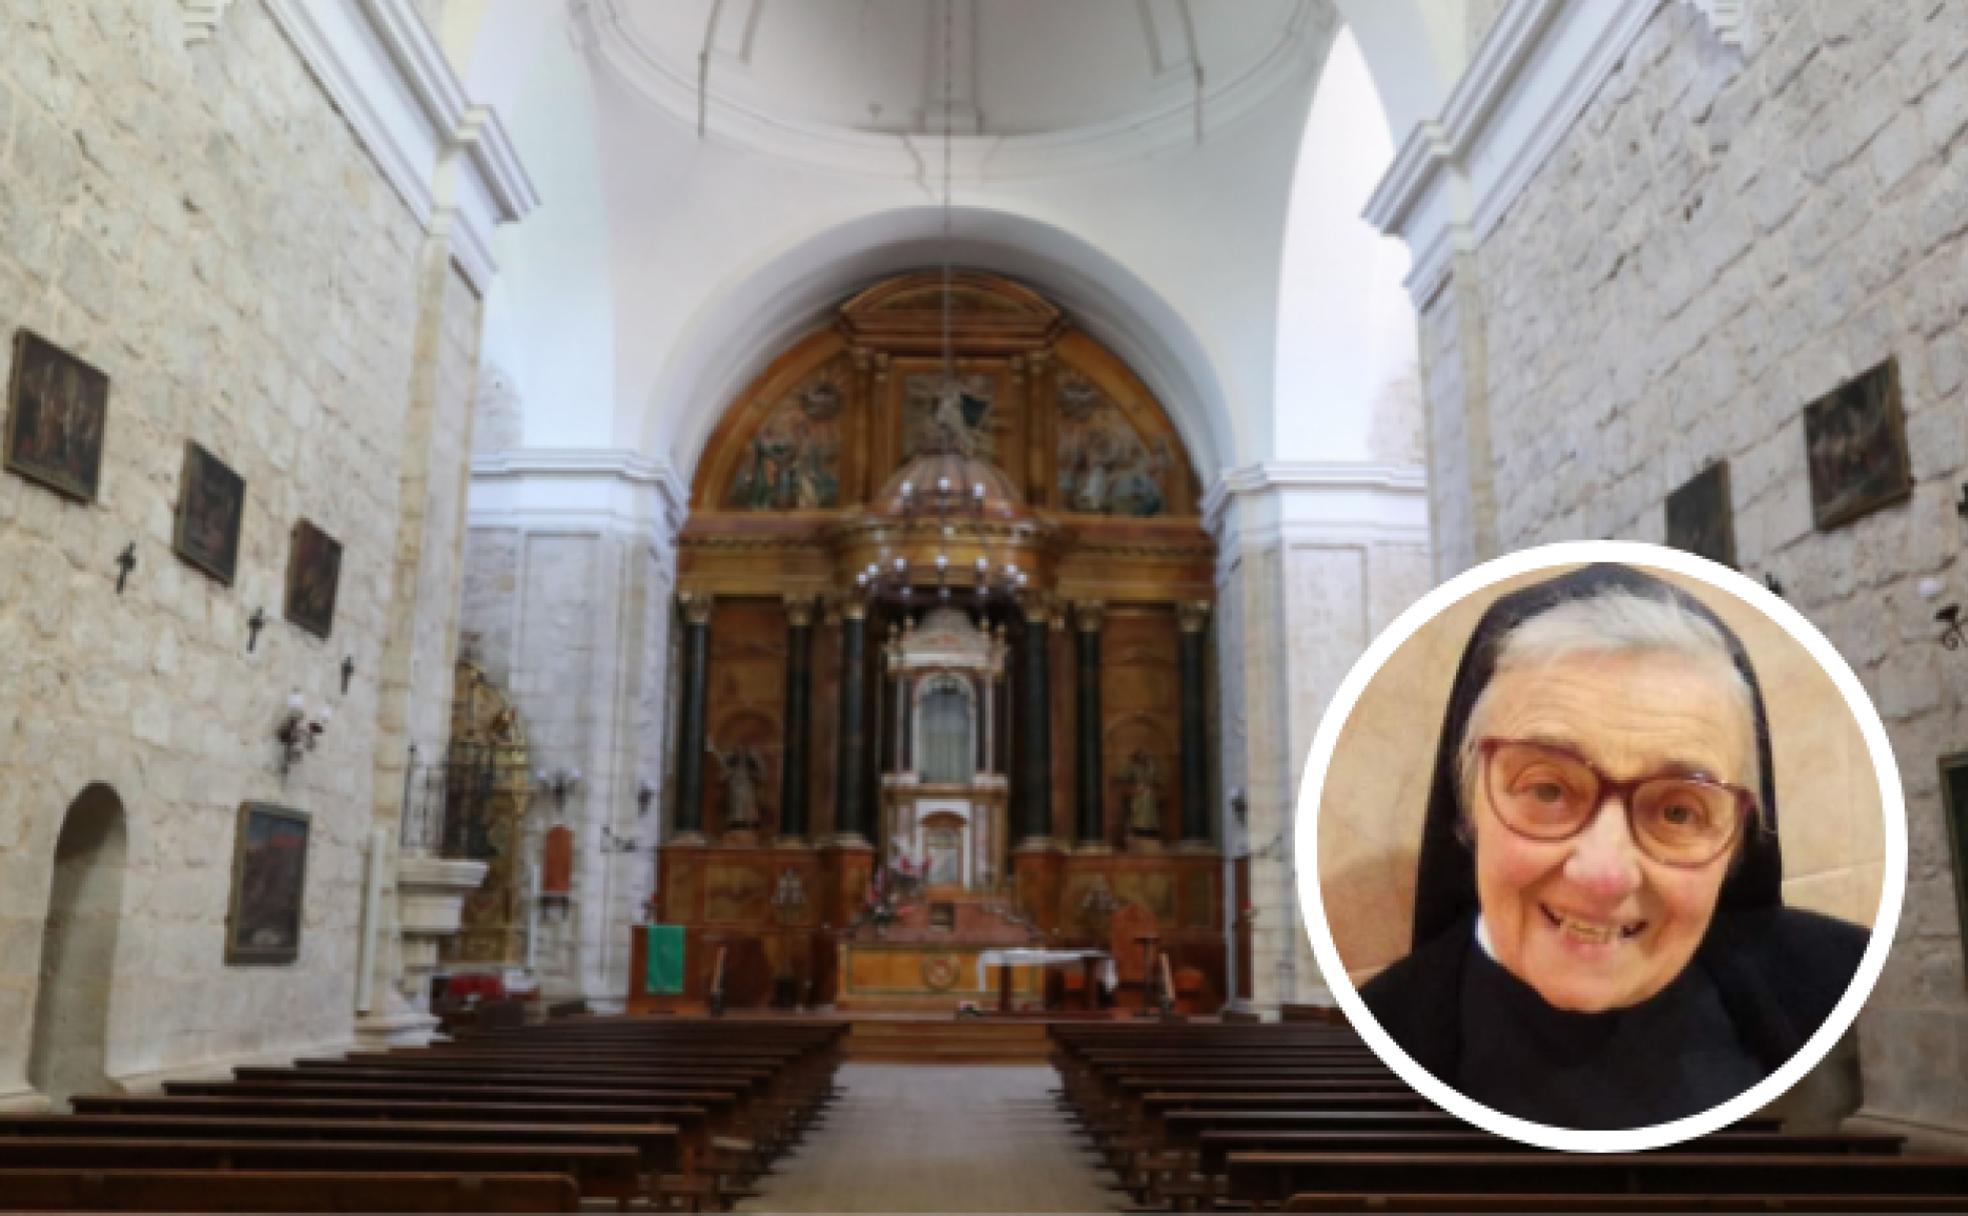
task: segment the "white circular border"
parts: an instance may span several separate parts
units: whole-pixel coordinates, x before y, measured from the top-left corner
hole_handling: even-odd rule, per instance
[[[1737,572],[1683,551],[1633,541],[1583,541],[1551,544],[1502,556],[1462,573],[1428,592],[1376,637],[1339,686],[1317,729],[1297,802],[1295,853],[1299,900],[1317,962],[1346,1017],[1377,1056],[1414,1089],[1445,1110],[1487,1131],[1547,1149],[1588,1152],[1634,1152],[1659,1148],[1710,1133],[1752,1115],[1790,1089],[1829,1052],[1854,1021],[1881,974],[1902,909],[1907,867],[1906,812],[1897,766],[1881,720],[1854,673],[1828,640],[1786,601]],[[1317,841],[1318,808],[1339,735],[1365,689],[1396,650],[1443,611],[1472,593],[1506,579],[1551,567],[1607,562],[1675,571],[1739,598],[1778,624],[1819,662],[1853,712],[1877,775],[1885,821],[1885,860],[1881,903],[1869,943],[1852,984],[1819,1029],[1789,1061],[1747,1091],[1705,1112],[1665,1123],[1633,1129],[1587,1130],[1556,1127],[1507,1115],[1469,1099],[1429,1073],[1404,1052],[1374,1020],[1348,978],[1329,928],[1320,894]]]

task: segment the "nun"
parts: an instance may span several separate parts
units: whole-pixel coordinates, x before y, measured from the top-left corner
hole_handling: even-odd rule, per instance
[[[1404,1051],[1452,1089],[1494,1110],[1542,1124],[1575,1129],[1634,1128],[1696,1115],[1744,1092],[1796,1054],[1850,986],[1869,936],[1859,925],[1783,906],[1776,795],[1766,712],[1743,645],[1711,611],[1672,585],[1629,567],[1599,564],[1504,596],[1481,619],[1456,672],[1436,756],[1418,863],[1412,951],[1361,989],[1371,1014]]]

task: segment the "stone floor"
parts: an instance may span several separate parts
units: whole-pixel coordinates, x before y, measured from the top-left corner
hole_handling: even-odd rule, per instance
[[[836,1083],[844,1090],[819,1127],[757,1184],[763,1194],[739,1206],[739,1212],[1110,1212],[1120,1210],[1126,1196],[1107,1187],[1114,1177],[1100,1168],[1048,1094],[1059,1082],[1050,1067],[958,1067],[852,1063],[841,1067]]]

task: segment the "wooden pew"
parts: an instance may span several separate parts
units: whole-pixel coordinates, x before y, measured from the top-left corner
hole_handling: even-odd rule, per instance
[[[624,1146],[458,1144],[405,1141],[292,1141],[243,1139],[159,1139],[76,1136],[0,1139],[0,1170],[37,1168],[76,1171],[121,1169],[286,1171],[375,1173],[558,1174],[572,1178],[582,1197],[613,1198],[620,1209],[646,1194],[636,1149]]]
[[[250,1140],[356,1142],[376,1143],[399,1140],[421,1143],[511,1145],[627,1146],[638,1150],[643,1173],[682,1172],[684,1166],[681,1136],[673,1125],[634,1123],[599,1124],[317,1119],[290,1116],[249,1118],[179,1114],[127,1114],[17,1115],[0,1113],[0,1143],[9,1138],[122,1137],[139,1139]]]
[[[293,1171],[289,1172],[188,1170],[0,1168],[0,1211],[239,1212],[447,1212],[470,1213],[578,1212],[579,1194],[573,1180],[563,1175],[492,1173],[471,1174]]]
[[[1527,1195],[1464,1196],[1460,1195],[1402,1194],[1375,1195],[1309,1194],[1293,1196],[1281,1209],[1287,1212],[1547,1213],[1560,1214],[1623,1213],[1740,1213],[1817,1212],[1840,1213],[1907,1212],[1927,1213],[1968,1210],[1968,1195],[1813,1195],[1780,1191],[1765,1194]]]
[[[1229,1195],[1258,1208],[1274,1208],[1301,1194],[1437,1194],[1462,1198],[1479,1195],[1704,1194],[1763,1195],[1777,1182],[1790,1194],[1943,1196],[1968,1194],[1968,1157],[1826,1156],[1688,1151],[1685,1144],[1669,1151],[1639,1154],[1565,1154],[1541,1152],[1327,1154],[1271,1152],[1229,1153],[1226,1164]]]
[[[1217,1197],[1227,1195],[1228,1158],[1233,1153],[1263,1152],[1337,1154],[1392,1153],[1420,1155],[1541,1153],[1547,1151],[1458,1124],[1454,1129],[1310,1131],[1283,1129],[1203,1130],[1192,1147],[1193,1157],[1150,1181],[1149,1196],[1208,1207]],[[1774,1130],[1728,1130],[1685,1142],[1672,1151],[1697,1154],[1836,1155],[1895,1156],[1904,1144],[1901,1136],[1866,1134],[1788,1134]]]

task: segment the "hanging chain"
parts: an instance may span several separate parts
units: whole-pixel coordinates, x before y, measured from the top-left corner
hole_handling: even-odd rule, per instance
[[[956,382],[952,338],[953,223],[952,218],[952,116],[954,68],[953,51],[954,0],[943,0],[943,167],[941,227],[944,254],[942,272],[942,352],[946,387]]]

